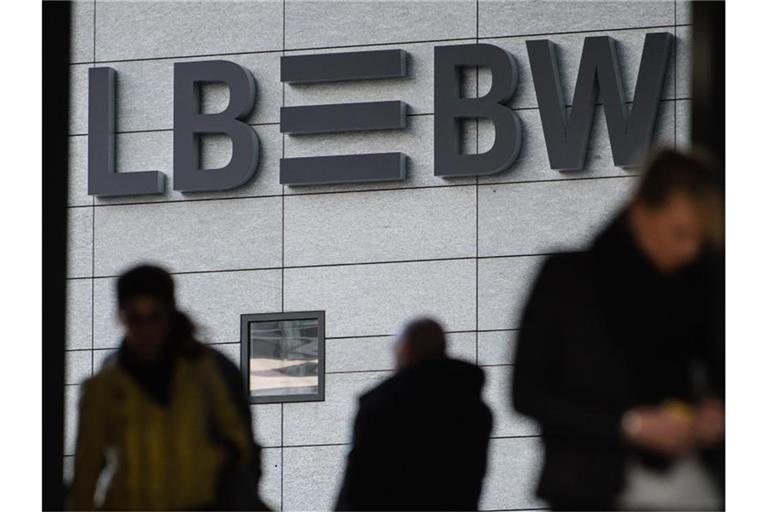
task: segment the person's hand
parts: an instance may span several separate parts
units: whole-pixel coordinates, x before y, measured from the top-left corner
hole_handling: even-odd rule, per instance
[[[725,430],[725,411],[723,403],[718,399],[714,399],[710,398],[703,401],[697,409],[694,418],[693,428],[696,441],[703,446],[711,446],[720,442],[724,438]]]
[[[671,457],[679,457],[686,454],[693,447],[694,439],[693,420],[690,415],[665,407],[657,407],[655,408],[639,408],[631,410],[625,414],[622,423],[622,427],[625,437],[633,444],[659,454]]]

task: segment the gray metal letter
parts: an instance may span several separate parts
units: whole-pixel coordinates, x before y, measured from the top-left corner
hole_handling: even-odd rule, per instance
[[[118,173],[115,166],[115,70],[108,67],[89,68],[88,159],[88,194],[104,197],[111,196],[154,194],[163,193],[165,186],[165,175],[158,171],[149,171]]]
[[[628,116],[614,40],[607,36],[585,38],[570,117],[566,110],[555,51],[556,47],[548,40],[526,41],[536,94],[551,168],[564,171],[582,169],[585,161],[598,88],[601,92],[615,166],[630,167],[639,165],[651,142],[673,36],[668,33],[646,34],[631,112]]]
[[[244,121],[254,107],[256,95],[256,85],[252,74],[242,67],[230,61],[213,60],[209,61],[174,63],[174,189],[186,192],[215,191],[237,188],[247,182],[255,174],[259,157],[259,140],[254,130]],[[232,140],[232,156],[230,162],[224,167],[216,169],[200,169],[200,134],[227,134]],[[221,113],[200,114],[199,82],[223,82],[229,87],[229,104]]]
[[[521,123],[516,113],[504,105],[513,95],[518,83],[517,65],[512,55],[500,48],[489,44],[472,44],[466,45],[435,47],[434,52],[435,69],[434,74],[434,155],[435,175],[444,176],[488,175],[497,173],[509,168],[518,156],[522,141]],[[479,118],[489,118],[495,125],[496,138],[493,146],[489,151],[479,154],[460,154],[460,119]],[[461,67],[484,66],[491,68],[492,84],[489,93],[480,98],[461,98]]]

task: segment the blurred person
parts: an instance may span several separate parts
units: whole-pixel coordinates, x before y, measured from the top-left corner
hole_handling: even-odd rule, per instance
[[[106,362],[96,375],[84,382],[82,389],[71,501],[75,510],[92,510],[97,506],[96,489],[101,478],[108,479],[101,507],[108,510],[193,510],[238,508],[257,483],[247,482],[245,476],[259,455],[251,434],[250,413],[240,372],[224,356],[195,340],[193,323],[176,306],[173,279],[165,270],[152,266],[139,266],[121,275],[117,283],[118,316],[126,332],[117,353]],[[246,488],[234,491],[221,478],[227,474]]]
[[[442,327],[433,319],[423,318],[408,323],[396,338],[395,347],[396,371],[394,375],[360,397],[358,412],[355,420],[352,445],[347,461],[346,471],[336,505],[336,510],[477,510],[486,469],[488,444],[492,425],[492,415],[481,396],[484,380],[483,370],[472,364],[446,357],[446,338]]]
[[[545,460],[536,492],[556,510],[663,509],[715,509],[723,507],[724,451],[724,285],[720,244],[722,236],[722,197],[710,165],[702,158],[664,149],[651,158],[632,200],[594,241],[587,251],[553,255],[544,262],[530,294],[519,329],[512,387],[514,408],[540,423]]]

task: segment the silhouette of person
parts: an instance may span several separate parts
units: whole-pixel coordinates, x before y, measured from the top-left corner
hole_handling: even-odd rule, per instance
[[[446,354],[446,339],[442,327],[432,319],[424,318],[407,323],[395,342],[396,373],[372,390],[362,395],[354,425],[352,445],[336,506],[336,510],[477,510],[486,468],[488,443],[492,424],[492,414],[481,397],[485,374],[475,365],[448,358]]]
[[[251,491],[259,482],[247,483],[240,477],[240,484],[250,486],[231,497],[232,489],[222,485],[221,476],[227,472],[235,477],[250,472],[256,480],[260,476],[252,471],[258,460],[258,448],[253,441],[250,415],[240,371],[222,355],[195,340],[193,322],[176,308],[173,279],[165,270],[152,266],[139,266],[123,274],[117,281],[118,313],[126,332],[118,350],[95,375],[83,383],[71,497],[72,508],[79,510],[93,510],[97,504],[97,481],[106,474],[110,477],[100,508],[130,510],[229,509],[243,504],[242,494]]]
[[[632,200],[594,241],[588,251],[551,255],[540,270],[525,307],[518,338],[512,387],[514,408],[539,422],[545,455],[537,493],[556,510],[655,509],[710,509],[722,506],[721,481],[724,429],[724,283],[718,244],[722,236],[722,199],[712,168],[701,158],[664,149],[651,159]]]

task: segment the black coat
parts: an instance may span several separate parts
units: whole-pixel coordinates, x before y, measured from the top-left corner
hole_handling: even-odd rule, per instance
[[[555,255],[546,260],[532,289],[520,326],[512,387],[514,408],[539,422],[545,451],[544,463],[537,494],[554,505],[608,507],[623,489],[627,456],[635,454],[650,467],[663,471],[670,461],[632,449],[623,439],[620,424],[623,413],[636,406],[660,404],[667,400],[680,400],[690,403],[705,395],[724,396],[724,289],[720,273],[709,255],[672,277],[660,275],[634,243],[623,213],[598,237],[589,251]]]
[[[336,506],[337,510],[477,510],[486,468],[488,443],[492,424],[492,414],[480,396],[485,378],[482,370],[472,364],[440,357],[400,371],[361,397],[354,426],[353,443],[348,459],[344,480]]]

